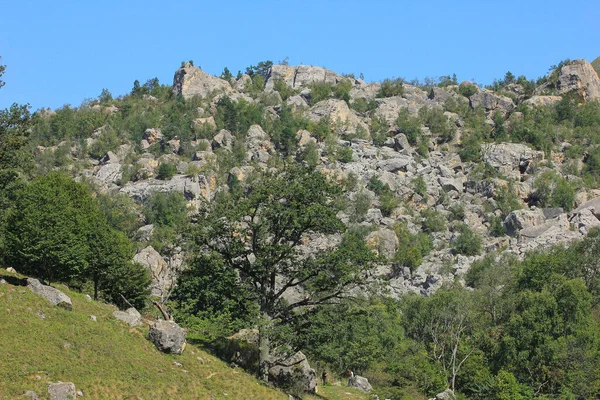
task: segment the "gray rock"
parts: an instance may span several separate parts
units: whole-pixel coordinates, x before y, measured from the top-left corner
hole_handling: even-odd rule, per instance
[[[146,129],[143,135],[142,139],[147,141],[149,145],[153,144],[161,140],[162,140],[163,136],[161,130],[158,128],[150,128]]]
[[[175,277],[175,272],[168,268],[168,265],[159,253],[151,246],[147,246],[136,254],[133,259],[133,261],[145,266],[151,273],[153,279],[152,288],[152,295],[155,296],[160,297],[171,288]]]
[[[564,213],[563,209],[559,207],[555,207],[557,208],[543,208],[542,211],[544,218],[548,219],[552,219],[555,218]]]
[[[541,225],[546,221],[542,209],[529,210],[528,208],[511,212],[506,218],[504,222],[505,227],[509,235],[514,235],[523,229],[526,229]]]
[[[563,98],[560,96],[532,96],[532,97],[524,101],[523,104],[524,104],[535,107],[544,107],[553,105],[561,100]]]
[[[223,148],[231,151],[233,142],[235,139],[233,135],[229,131],[222,129],[218,134],[214,136],[211,144],[213,149]]]
[[[378,168],[384,171],[390,172],[407,171],[407,167],[414,162],[412,157],[406,156],[401,156],[394,158],[380,161],[376,164]]]
[[[142,324],[141,315],[135,308],[131,307],[125,311],[114,311],[113,314],[114,317],[128,324],[132,327]]]
[[[533,162],[539,161],[544,159],[544,154],[540,151],[536,151],[531,149],[525,145],[513,143],[491,143],[482,145],[483,161],[498,169],[502,173],[511,177],[519,177],[522,172],[523,174]]]
[[[27,287],[33,292],[39,295],[47,300],[51,303],[67,310],[72,310],[72,303],[70,298],[65,294],[57,289],[53,287],[41,284],[37,279],[31,278],[27,278]]]
[[[450,389],[446,389],[445,391],[437,394],[433,400],[455,400],[456,398],[454,392]]]
[[[33,391],[27,391],[23,396],[28,398],[32,400],[38,400],[38,394]]]
[[[394,136],[393,141],[394,139],[394,148],[396,151],[400,151],[406,149],[410,149],[411,147],[405,134],[401,133]]]
[[[184,351],[186,335],[186,331],[173,321],[157,320],[150,326],[149,337],[150,339],[159,350],[167,353],[180,354]]]
[[[110,151],[100,160],[100,163],[105,164],[110,164],[119,163],[120,161],[119,157],[114,153],[115,152]]]
[[[227,81],[203,72],[200,68],[193,66],[189,63],[185,63],[182,67],[175,72],[173,83],[174,91],[177,95],[181,95],[186,99],[196,96],[206,97],[208,95],[215,92],[225,92],[227,93],[232,91],[232,87]]]
[[[345,101],[337,99],[327,99],[319,102],[304,113],[305,117],[314,122],[319,122],[323,117],[328,117],[331,125],[334,128],[339,126],[343,133],[353,133],[360,127],[368,133],[368,126],[358,118],[354,111],[350,109]]]
[[[128,195],[128,196],[141,203],[147,200],[153,193],[160,192],[177,192],[183,194],[187,201],[196,199],[202,196],[208,199],[209,193],[208,183],[203,175],[197,176],[176,175],[170,180],[166,181],[154,179],[149,179],[141,181],[126,183],[119,191]]]
[[[333,71],[328,70],[324,68],[304,65],[295,66],[283,65],[273,65],[267,77],[265,87],[265,91],[270,91],[274,90],[275,81],[281,80],[287,85],[293,88],[305,88],[310,84],[316,82],[325,82],[335,84],[344,79],[340,75]]]
[[[394,256],[399,245],[398,239],[394,231],[387,228],[383,228],[376,231],[372,232],[367,236],[365,240],[367,244],[370,247],[376,250],[380,254],[388,258],[390,258]]]
[[[290,357],[284,358],[280,355],[274,355],[270,363],[269,374],[269,380],[277,386],[281,387],[300,386],[305,392],[312,393],[316,393],[317,377],[315,370],[311,368],[305,356],[302,352],[298,352]]]
[[[139,241],[143,242],[147,242],[149,241],[153,231],[154,231],[154,225],[152,224],[148,224],[150,225],[145,225],[141,227],[137,230],[136,236]]]
[[[594,212],[592,208],[585,208],[581,210],[574,213],[574,215],[571,219],[571,223],[575,225],[579,232],[583,234],[587,234],[591,229],[595,227],[600,226],[600,222]]]
[[[439,176],[438,181],[444,191],[448,192],[455,191],[459,193],[463,193],[464,189],[464,178],[451,178],[447,177]]]
[[[101,166],[95,174],[96,178],[106,185],[111,184],[115,184],[119,182],[122,178],[122,168],[121,164],[117,163],[110,163]]]
[[[7,270],[6,271],[10,273],[17,273],[17,272],[13,267],[9,267],[5,269]]]
[[[348,386],[366,393],[370,392],[372,389],[372,387],[369,382],[367,378],[361,376],[355,375],[353,378],[349,379]]]
[[[75,399],[77,395],[76,393],[76,389],[74,384],[69,382],[64,383],[59,381],[58,383],[50,384],[48,388],[48,392],[50,395],[50,400],[64,400]]]
[[[483,106],[488,114],[491,115],[497,111],[499,111],[506,115],[514,110],[515,106],[513,101],[509,98],[504,96],[498,95],[491,91],[487,90],[482,90],[475,94],[470,97],[471,107],[476,108],[479,106]]]
[[[562,67],[556,84],[556,88],[559,94],[564,94],[575,90],[578,93],[587,101],[598,99],[600,99],[600,80],[596,72],[589,62],[585,60],[575,60],[570,64]]]

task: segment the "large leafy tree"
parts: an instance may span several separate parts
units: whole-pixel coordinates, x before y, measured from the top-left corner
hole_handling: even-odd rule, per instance
[[[137,306],[142,306],[144,298],[149,294],[148,288],[150,281],[148,274],[143,268],[132,264],[133,249],[125,234],[110,228],[105,216],[101,212],[97,201],[91,196],[85,185],[73,181],[69,176],[59,173],[52,173],[36,179],[18,193],[14,204],[7,212],[5,232],[6,239],[5,250],[6,261],[17,268],[20,272],[36,276],[51,282],[64,281],[79,283],[92,282],[95,298],[99,297],[100,291],[109,300],[119,302],[122,295],[134,300]],[[135,284],[128,283],[128,277],[134,277]]]
[[[334,302],[346,295],[349,289],[363,283],[376,258],[359,236],[344,234],[344,225],[336,216],[337,210],[334,200],[340,193],[340,189],[320,173],[293,166],[277,173],[266,173],[247,182],[246,193],[240,191],[222,195],[202,212],[194,237],[199,250],[194,270],[226,269],[240,275],[235,285],[242,290],[257,304],[259,311],[259,344],[260,352],[259,375],[264,380],[268,379],[269,358],[272,347],[271,336],[274,328],[281,326],[310,310],[314,310],[321,305]],[[338,244],[308,256],[301,253],[301,248],[312,234],[343,234]],[[286,296],[287,292],[301,287],[305,294],[293,300]]]

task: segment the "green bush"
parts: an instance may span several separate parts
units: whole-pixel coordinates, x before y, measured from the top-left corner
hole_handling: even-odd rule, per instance
[[[422,219],[422,228],[424,232],[428,233],[445,231],[447,222],[446,219],[442,213],[436,210],[426,208],[422,210],[420,214]]]
[[[380,88],[376,96],[377,98],[381,98],[397,96],[402,96],[404,93],[404,86],[403,88],[404,81],[402,78],[398,78],[392,79],[386,78],[381,84]]]
[[[475,94],[478,90],[476,85],[472,83],[468,82],[464,82],[459,85],[459,93],[464,96],[468,98]]]
[[[157,175],[157,179],[164,180],[168,180],[172,178],[177,172],[176,166],[170,163],[164,162],[162,163],[161,163],[158,169]]]
[[[480,236],[475,233],[470,229],[468,225],[464,224],[458,228],[459,236],[452,241],[452,247],[456,253],[468,256],[472,256],[480,254],[482,250],[482,240]]]
[[[396,254],[394,258],[395,269],[406,267],[411,268],[411,271],[417,268],[422,262],[423,257],[427,255],[431,251],[432,245],[430,237],[421,231],[414,235],[410,233],[405,222],[394,225],[394,230],[399,241],[399,246]]]
[[[424,199],[426,200],[428,196],[427,193],[427,185],[423,177],[421,176],[417,176],[419,177],[414,178],[411,182],[413,186],[413,191]]]
[[[546,171],[537,178],[534,183],[534,195],[538,204],[543,207],[560,207],[569,212],[573,207],[575,196],[575,191],[572,185],[564,178],[560,176],[553,171]]]

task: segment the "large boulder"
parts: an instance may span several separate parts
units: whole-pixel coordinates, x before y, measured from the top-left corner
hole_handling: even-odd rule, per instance
[[[367,393],[371,391],[372,387],[367,378],[361,376],[355,375],[354,377],[350,379],[348,383],[348,387],[352,387],[353,388]]]
[[[451,389],[446,389],[446,390],[442,392],[437,394],[433,400],[455,400],[456,398],[455,394],[454,393]]]
[[[232,91],[232,87],[227,81],[206,73],[199,68],[194,66],[189,63],[185,63],[182,67],[175,72],[173,83],[174,92],[178,95],[182,95],[186,99],[196,96],[206,97],[208,95],[214,92],[228,92]]]
[[[499,111],[506,115],[514,110],[515,106],[514,102],[510,98],[496,94],[494,92],[487,90],[482,90],[472,95],[470,98],[472,109],[482,105],[488,114],[489,115],[493,115],[497,111]]]
[[[157,320],[150,327],[149,334],[149,338],[160,351],[167,353],[178,354],[182,354],[185,347],[186,331],[173,321]]]
[[[343,132],[355,132],[359,126],[363,128],[365,132],[368,132],[368,128],[366,124],[359,119],[354,112],[350,109],[345,101],[337,99],[328,99],[315,104],[313,107],[306,111],[305,115],[310,121],[318,122],[325,117],[329,117],[330,122],[334,128],[337,124],[341,124]]]
[[[96,178],[106,185],[113,184],[117,184],[122,178],[122,168],[121,164],[117,163],[110,163],[101,166],[95,173]]]
[[[281,388],[299,388],[308,393],[316,393],[317,377],[315,370],[310,367],[305,355],[300,351],[290,357],[284,358],[276,354],[270,363],[269,374],[269,380],[277,386]]]
[[[399,244],[398,238],[394,231],[388,228],[383,228],[376,231],[372,232],[366,237],[366,241],[367,245],[378,253],[382,255],[387,258],[392,258],[395,254],[398,248]]]
[[[522,230],[542,225],[546,220],[542,209],[537,209],[533,210],[527,209],[522,209],[511,212],[505,219],[504,224],[509,235],[514,235],[518,233]]]
[[[76,389],[74,384],[70,382],[57,382],[59,383],[50,384],[48,388],[48,392],[50,396],[50,400],[68,400],[75,399],[77,395],[76,393]]]
[[[508,143],[491,143],[482,145],[483,161],[487,163],[491,166],[499,170],[499,172],[510,177],[518,178],[521,174],[526,172],[527,168],[534,162],[543,160],[544,156],[543,152],[533,150],[524,144]]]
[[[33,292],[39,295],[47,300],[54,305],[58,306],[67,310],[72,310],[72,303],[70,298],[65,294],[59,290],[53,287],[41,284],[38,279],[31,278],[27,278],[27,287]]]
[[[133,182],[127,182],[119,191],[128,195],[128,196],[141,203],[145,201],[153,194],[157,192],[177,192],[183,194],[187,201],[198,199],[201,196],[208,199],[210,195],[210,190],[208,181],[204,175],[193,176],[181,175],[176,175],[167,181],[155,179],[150,179]]]
[[[128,324],[132,327],[142,324],[141,315],[135,308],[131,307],[125,311],[117,311],[113,312],[113,316],[118,319]]]
[[[172,271],[169,267],[167,263],[159,253],[151,246],[147,246],[136,254],[132,260],[142,265],[150,271],[153,280],[152,287],[152,296],[162,297],[162,295],[167,293],[172,287],[175,279],[176,271]]]
[[[564,94],[575,90],[586,101],[600,99],[600,78],[590,63],[585,60],[576,60],[571,63],[562,67],[560,71],[556,85],[556,88],[559,94]]]

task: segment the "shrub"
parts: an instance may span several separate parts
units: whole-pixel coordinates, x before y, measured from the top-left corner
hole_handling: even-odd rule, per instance
[[[398,78],[392,79],[387,78],[382,82],[379,90],[376,96],[377,98],[381,98],[397,96],[402,96],[404,93],[404,86],[403,88],[404,81],[402,78]]]
[[[421,210],[422,226],[423,231],[427,233],[438,232],[444,231],[446,228],[446,219],[442,213],[436,210],[428,209]]]
[[[464,224],[458,227],[458,231],[460,235],[452,241],[452,247],[457,254],[468,256],[472,256],[480,254],[482,250],[482,240],[480,236],[475,233],[470,229],[468,225]]]
[[[419,115],[422,119],[424,123],[430,130],[434,134],[439,135],[441,142],[447,142],[453,139],[456,132],[456,125],[451,121],[448,118],[444,113],[442,109],[436,108],[431,108],[426,106],[419,109]]]
[[[165,193],[161,192],[157,192],[148,198],[143,208],[143,212],[146,218],[146,222],[162,226],[169,226],[173,227],[182,224],[185,220],[187,215],[185,198],[182,194],[174,192]]]
[[[476,85],[470,82],[464,82],[459,85],[459,93],[464,96],[468,98],[475,94],[478,90]]]
[[[418,267],[422,262],[422,258],[430,252],[432,247],[431,240],[428,235],[420,232],[415,235],[411,234],[404,222],[394,225],[394,230],[399,241],[399,246],[396,254],[394,258],[394,267],[397,269],[407,267],[412,271]]]
[[[419,177],[414,178],[411,182],[413,186],[413,191],[417,194],[424,198],[422,199],[427,199],[427,185],[423,177],[421,176],[417,176]]]
[[[569,211],[573,208],[575,197],[575,191],[572,185],[564,178],[560,176],[553,171],[546,171],[539,176],[534,183],[534,194],[535,200],[540,206],[547,207],[562,207],[564,210]]]
[[[176,173],[177,171],[176,166],[170,163],[164,163],[160,164],[157,175],[157,179],[164,180],[168,180],[172,178]]]

